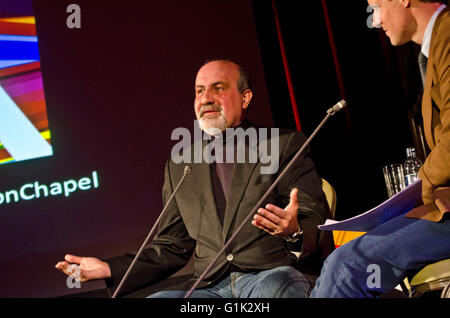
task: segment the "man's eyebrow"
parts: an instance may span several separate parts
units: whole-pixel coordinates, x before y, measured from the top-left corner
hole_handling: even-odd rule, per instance
[[[221,81],[218,81],[213,83],[209,86],[225,85],[229,85],[225,82]],[[194,86],[196,87],[194,88],[203,88],[206,86],[202,84],[198,84]]]

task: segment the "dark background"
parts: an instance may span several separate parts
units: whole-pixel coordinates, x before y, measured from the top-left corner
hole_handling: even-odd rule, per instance
[[[103,288],[103,281],[82,284],[82,289],[67,289],[64,275],[52,268],[67,253],[105,258],[138,248],[162,208],[161,195],[164,163],[174,142],[170,140],[171,131],[178,127],[193,128],[193,84],[196,72],[206,58],[229,57],[241,63],[249,73],[255,92],[249,114],[250,119],[260,124],[296,128],[281,57],[272,0],[115,1],[97,0],[63,1],[37,0],[33,3],[36,18],[46,101],[54,155],[50,157],[0,166],[0,189],[11,189],[36,180],[47,183],[86,176],[96,169],[101,180],[99,189],[73,193],[70,198],[52,197],[0,206],[0,233],[4,250],[0,258],[3,274],[0,279],[0,297],[51,297]],[[393,49],[382,32],[367,27],[366,21],[370,14],[365,1],[295,1],[279,0],[275,2],[299,111],[302,132],[309,136],[326,114],[326,110],[346,95],[349,106],[347,110],[331,118],[312,142],[312,154],[320,175],[335,187],[338,199],[336,218],[343,219],[361,213],[387,199],[381,168],[385,164],[405,161],[405,147],[414,145],[407,113],[417,101],[420,91],[419,72],[415,63],[418,50],[416,44]],[[323,10],[324,3],[328,11],[343,83],[340,89]],[[71,2],[81,6],[81,29],[68,29],[66,8]],[[18,10],[31,1],[1,2],[1,9],[14,3]]]

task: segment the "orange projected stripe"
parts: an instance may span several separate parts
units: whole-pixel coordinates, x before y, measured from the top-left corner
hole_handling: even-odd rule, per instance
[[[354,239],[361,236],[367,232],[346,231],[333,231],[333,237],[335,245],[336,249],[337,248]]]
[[[34,24],[35,24],[35,17],[33,16],[22,16],[20,17],[13,17],[1,18],[0,21],[15,23]]]
[[[47,115],[45,111],[42,111],[40,112],[28,115],[27,116],[28,118],[33,124],[36,128],[36,129],[40,131],[48,129],[48,122]]]
[[[40,131],[48,129],[48,121],[46,111],[46,102],[45,102],[43,90],[39,90],[30,93],[14,97],[13,99],[17,105],[38,130]]]
[[[0,146],[0,162],[4,160],[12,158],[8,151],[4,148],[2,147],[4,146]]]
[[[36,35],[35,26],[36,21],[34,16],[21,16],[17,17],[0,18],[0,26],[1,34],[25,35]],[[6,28],[2,27],[3,24],[7,24],[9,28],[15,29],[20,31],[12,33],[7,33]],[[29,30],[34,30],[31,34]]]
[[[5,19],[0,19],[0,29],[2,34],[11,35],[23,35],[36,36],[36,29],[34,24],[22,23],[17,23],[7,22],[3,20]]]

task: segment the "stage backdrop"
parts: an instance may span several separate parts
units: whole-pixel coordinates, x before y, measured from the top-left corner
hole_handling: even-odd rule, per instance
[[[272,118],[250,0],[111,1],[89,0],[65,1],[2,1],[0,5],[0,33],[11,37],[0,36],[0,97],[0,115],[5,115],[8,104],[10,120],[0,119],[0,136],[23,134],[23,130],[29,134],[13,140],[10,146],[3,143],[0,153],[0,231],[2,246],[0,257],[0,297],[45,297],[62,296],[104,288],[104,281],[82,283],[80,289],[67,287],[65,276],[53,267],[67,253],[104,258],[121,254],[127,251],[137,250],[162,208],[161,197],[164,165],[175,142],[171,140],[171,132],[178,127],[193,128],[195,118],[193,108],[195,74],[205,59],[213,57],[229,57],[242,63],[249,71],[255,94],[249,113],[250,119],[261,124],[272,125]],[[30,141],[32,135],[40,146],[26,157],[14,156],[15,149],[27,148]],[[68,6],[76,2],[78,8]]]

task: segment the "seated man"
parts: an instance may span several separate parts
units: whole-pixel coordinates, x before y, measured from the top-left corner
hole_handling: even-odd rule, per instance
[[[428,60],[422,104],[422,109],[426,138],[431,151],[418,175],[422,180],[422,197],[424,205],[416,208],[406,214],[387,221],[364,235],[345,244],[337,249],[327,258],[319,278],[310,297],[373,297],[390,291],[401,282],[408,274],[416,272],[428,264],[444,259],[450,258],[450,219],[444,213],[450,210],[450,122],[450,11],[437,1],[417,0],[367,0],[375,8],[373,26],[382,26],[393,45],[400,45],[412,40],[422,46],[421,52]],[[374,273],[373,268],[379,269]],[[376,277],[371,274],[380,275]]]
[[[267,135],[266,141],[271,147],[271,157],[278,161],[280,168],[268,173],[261,173],[268,166],[259,159],[255,161],[211,162],[190,163],[191,170],[159,224],[158,232],[151,244],[146,247],[121,291],[125,293],[167,278],[185,265],[194,252],[195,271],[193,280],[173,291],[162,291],[152,297],[182,297],[193,283],[203,272],[277,177],[279,173],[305,142],[305,138],[300,132],[277,130],[276,135]],[[305,259],[321,256],[322,247],[326,249],[331,243],[330,237],[318,230],[317,225],[323,223],[329,212],[321,187],[321,181],[315,170],[313,163],[307,150],[295,163],[288,174],[280,182],[267,201],[271,203],[260,208],[252,221],[245,225],[196,290],[190,297],[307,297],[312,289],[304,274],[295,268],[298,258],[292,251],[301,252],[300,258]],[[259,135],[261,130],[244,118],[253,95],[246,74],[238,64],[227,60],[214,60],[206,63],[198,71],[195,84],[195,113],[203,131],[213,137],[214,143],[213,150],[217,153],[236,146],[224,135],[228,128],[241,128],[247,131],[252,129]],[[104,261],[94,258],[66,255],[65,260],[55,266],[65,272],[70,263],[78,263],[82,279],[107,279],[108,284],[117,287],[135,255],[115,257]],[[183,175],[186,164],[172,158],[166,164],[162,199],[166,202]],[[252,147],[251,142],[243,142],[247,160]],[[206,147],[213,143],[199,140],[201,153],[205,153]],[[189,149],[183,149],[183,156],[195,150],[199,145],[194,143]]]

